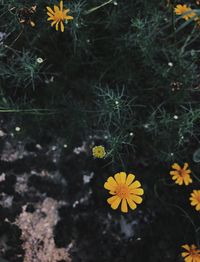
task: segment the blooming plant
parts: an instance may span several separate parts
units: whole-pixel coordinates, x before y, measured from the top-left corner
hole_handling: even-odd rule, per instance
[[[101,145],[100,146],[96,146],[92,148],[92,152],[94,157],[97,158],[104,158],[106,154],[105,147]]]
[[[73,17],[68,15],[69,9],[63,9],[63,1],[60,1],[60,5],[59,7],[55,5],[54,6],[54,10],[48,6],[47,7],[47,13],[49,17],[47,20],[50,21],[52,21],[51,26],[53,26],[55,25],[57,32],[59,29],[59,25],[60,23],[60,28],[61,32],[64,32],[64,22],[73,19]]]
[[[128,211],[128,205],[132,210],[136,209],[137,205],[142,203],[142,197],[140,197],[144,194],[144,190],[141,187],[141,185],[139,181],[135,179],[135,175],[131,174],[128,174],[128,176],[125,172],[121,172],[116,174],[115,173],[114,177],[109,177],[105,183],[104,186],[105,189],[109,190],[109,193],[114,196],[107,199],[108,204],[110,205],[112,209],[117,209],[120,203],[121,203],[121,211],[125,213],[129,212]]]
[[[200,262],[200,251],[193,243],[190,247],[188,244],[184,244],[186,245],[182,245],[182,248],[186,250],[181,253],[183,254],[181,254],[184,259],[185,262]]]
[[[194,208],[198,211],[200,211],[200,190],[193,190],[192,194],[191,192],[190,202],[191,200],[191,205],[194,206],[196,207]]]
[[[185,163],[182,169],[181,166],[179,164],[175,163],[172,166],[173,170],[174,169],[176,170],[170,171],[170,175],[171,175],[173,180],[175,180],[175,183],[179,185],[181,185],[185,184],[186,186],[190,184],[191,182],[192,184],[192,178],[190,176],[191,170],[187,168],[189,167],[188,163]]]

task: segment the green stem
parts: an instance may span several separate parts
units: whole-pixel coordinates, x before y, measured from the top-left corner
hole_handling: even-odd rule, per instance
[[[108,0],[108,1],[98,6],[92,8],[84,12],[86,13],[83,14],[87,15],[101,8],[106,5],[111,3],[113,0]]]

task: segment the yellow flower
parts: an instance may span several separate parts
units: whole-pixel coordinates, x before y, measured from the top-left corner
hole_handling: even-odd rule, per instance
[[[200,211],[200,190],[193,190],[192,194],[191,192],[191,198],[190,196],[191,205],[193,206],[197,206],[194,208],[198,211]]]
[[[56,25],[56,29],[58,32],[58,27],[60,22],[60,28],[63,33],[64,31],[64,22],[68,20],[72,20],[73,18],[72,16],[68,16],[67,13],[71,10],[67,9],[63,9],[63,1],[60,1],[60,9],[58,6],[54,5],[54,11],[49,7],[48,6],[46,7],[48,11],[47,13],[49,17],[47,20],[49,21],[52,20],[51,26],[52,26]]]
[[[182,252],[182,257],[183,257],[185,262],[200,262],[200,250],[198,249],[197,248],[194,244],[190,246],[187,244],[183,245],[182,244],[182,248],[183,248],[187,251]]]
[[[106,153],[104,146],[103,146],[99,145],[101,146],[96,146],[92,148],[92,152],[94,157],[99,158],[105,158],[103,157],[107,154]]]
[[[176,169],[172,171],[171,170],[170,175],[172,175],[172,179],[177,181],[174,182],[179,185],[183,185],[183,182],[185,185],[189,185],[189,183],[192,183],[192,180],[190,176],[191,171],[192,170],[188,169],[188,163],[185,163],[182,169],[179,164],[175,163],[172,166],[173,169]]]
[[[188,13],[182,17],[183,19],[188,20],[194,17],[195,15],[196,17],[196,13],[191,11],[193,10],[192,9],[186,5],[185,4],[183,5],[180,4],[176,5],[176,6],[174,10],[177,15],[183,15],[184,13]]]
[[[128,177],[125,172],[121,172],[116,174],[115,173],[114,177],[109,177],[105,183],[104,186],[105,189],[109,190],[109,193],[114,196],[107,199],[108,204],[111,205],[112,210],[113,209],[117,209],[120,203],[121,203],[121,211],[126,213],[128,210],[127,203],[132,210],[136,209],[137,205],[141,203],[143,198],[139,197],[144,194],[144,190],[141,187],[141,185],[139,181],[134,181],[135,177],[133,174],[128,174]]]

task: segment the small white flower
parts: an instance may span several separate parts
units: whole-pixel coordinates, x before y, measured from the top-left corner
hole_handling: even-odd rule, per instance
[[[171,156],[174,156],[174,153],[170,153]]]
[[[135,134],[132,132],[130,132],[129,135],[132,136]]]
[[[175,115],[172,117],[176,120],[179,118],[177,117],[179,116]]]
[[[173,63],[172,62],[168,62],[168,65],[169,67],[173,67]]]
[[[18,132],[20,132],[21,128],[19,127],[15,127],[15,131]]]
[[[117,106],[119,103],[119,101],[116,100],[115,103]]]
[[[117,6],[118,4],[116,0],[115,2],[114,0],[113,5]]]
[[[64,144],[63,147],[66,148],[67,148],[67,144]]]
[[[37,63],[41,64],[41,62],[42,64],[44,60],[40,57],[38,58],[37,59]]]

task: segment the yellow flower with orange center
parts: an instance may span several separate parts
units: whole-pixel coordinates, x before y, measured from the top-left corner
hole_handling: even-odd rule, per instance
[[[193,244],[190,246],[187,244],[183,245],[182,244],[182,248],[183,248],[187,251],[182,252],[182,254],[181,254],[184,259],[185,262],[200,262],[200,250]]]
[[[191,192],[191,198],[190,196],[191,205],[193,206],[197,206],[194,208],[198,211],[200,211],[200,190],[193,190],[192,194]]]
[[[63,9],[63,1],[60,1],[60,9],[58,6],[54,5],[54,11],[48,6],[46,7],[48,11],[47,13],[49,17],[47,20],[50,21],[54,21],[51,24],[51,26],[56,26],[56,29],[58,32],[59,26],[60,23],[60,28],[63,33],[64,31],[64,22],[70,20],[74,19],[73,18],[72,16],[67,15],[70,10],[68,9]]]
[[[175,163],[172,166],[173,170],[174,169],[176,170],[170,171],[170,175],[172,175],[172,179],[176,181],[174,182],[179,185],[184,185],[182,184],[188,185],[193,182],[192,181],[192,180],[190,176],[191,170],[187,168],[189,167],[188,163],[185,163],[182,169],[179,164]]]
[[[193,10],[192,9],[186,5],[185,4],[183,5],[180,4],[176,5],[176,6],[174,10],[177,15],[182,15],[186,13],[187,14],[182,17],[182,18],[186,20],[186,21],[196,16],[196,13],[191,11]]]
[[[141,188],[141,184],[140,182],[136,180],[134,182],[135,176],[136,175],[130,174],[127,175],[125,172],[121,172],[116,174],[115,173],[114,177],[109,177],[105,183],[104,186],[105,189],[109,190],[109,193],[114,196],[107,199],[108,204],[110,205],[112,209],[117,209],[120,203],[121,203],[121,211],[127,213],[128,211],[128,205],[132,210],[136,209],[137,205],[138,204],[142,203],[142,198],[140,197],[144,194],[144,190]]]

